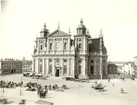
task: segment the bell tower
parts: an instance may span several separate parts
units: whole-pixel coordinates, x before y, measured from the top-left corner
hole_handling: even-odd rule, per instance
[[[40,32],[40,37],[45,37],[49,34],[49,30],[46,28],[46,24],[44,22],[44,27]]]

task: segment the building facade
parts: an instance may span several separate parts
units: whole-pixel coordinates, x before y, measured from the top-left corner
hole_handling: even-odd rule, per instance
[[[27,60],[24,58],[23,57],[22,66],[22,72],[32,72],[32,61],[31,60]]]
[[[123,63],[122,69],[124,72],[125,73],[129,75],[135,75],[136,73],[137,67],[134,62],[128,62],[124,64]]]
[[[7,59],[3,59],[5,60],[1,59],[0,62],[0,74],[7,74],[20,73],[22,72],[22,61],[21,60]]]
[[[40,37],[37,37],[35,42],[34,53],[32,56],[33,58],[33,64],[32,69],[33,67],[33,72],[44,74],[56,77],[60,77],[71,76],[75,78],[87,78],[85,77],[94,78],[103,78],[108,75],[107,74],[107,51],[104,45],[103,35],[102,34],[102,29],[98,38],[91,38],[82,20],[81,20],[76,30],[78,32],[77,33],[72,40],[72,36],[70,33],[70,29],[68,34],[60,30],[59,26],[58,29],[51,33],[48,32],[50,31],[46,28],[46,24],[40,33]]]

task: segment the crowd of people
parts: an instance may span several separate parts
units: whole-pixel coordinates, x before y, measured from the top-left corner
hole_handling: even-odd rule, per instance
[[[0,83],[0,87],[3,88],[14,88],[20,86],[24,85],[23,84],[23,82],[16,83],[16,82],[11,81],[7,81],[1,80]]]
[[[62,85],[60,88],[57,84],[53,85],[47,85],[43,86],[40,84],[38,84],[34,82],[35,83],[29,82],[27,83],[26,83],[25,87],[27,87],[27,89],[25,90],[30,91],[37,91],[37,95],[41,98],[45,98],[46,94],[47,96],[48,90],[61,91],[62,91],[63,93],[64,89],[68,89],[66,85]]]

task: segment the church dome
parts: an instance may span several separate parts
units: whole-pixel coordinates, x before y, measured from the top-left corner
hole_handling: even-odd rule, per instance
[[[85,25],[83,24],[83,20],[81,19],[80,23],[77,28],[78,29],[84,29],[82,28],[86,29]]]
[[[43,33],[41,32],[46,32],[50,31],[46,28],[46,24],[44,22],[44,27],[42,28],[40,32]]]

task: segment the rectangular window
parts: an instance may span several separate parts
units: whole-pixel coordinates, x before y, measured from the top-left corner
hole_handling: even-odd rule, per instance
[[[52,43],[50,43],[49,48],[49,50],[52,50]]]
[[[68,49],[67,48],[67,43],[64,43],[64,50]]]
[[[64,63],[68,62],[67,61],[67,59],[64,59]]]
[[[90,66],[90,74],[93,74],[94,72],[94,67],[92,66]]]
[[[41,45],[40,47],[41,51],[43,49],[43,45]]]

